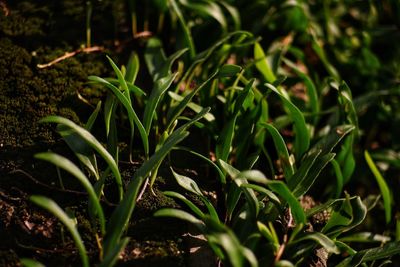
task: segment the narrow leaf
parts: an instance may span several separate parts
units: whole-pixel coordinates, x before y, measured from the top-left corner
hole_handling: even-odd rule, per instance
[[[72,129],[90,145],[94,150],[98,152],[107,163],[113,173],[116,180],[118,186],[120,199],[122,199],[123,195],[122,178],[119,171],[118,167],[112,156],[108,152],[97,140],[93,135],[86,130],[81,127],[77,125],[73,122],[65,118],[57,116],[49,116],[40,120],[39,122],[43,123],[55,123],[64,125]]]
[[[287,109],[291,118],[292,118],[294,124],[295,138],[295,145],[294,143],[295,149],[296,159],[299,160],[304,153],[308,150],[310,143],[310,136],[309,131],[306,124],[305,119],[301,111],[287,98],[276,89],[273,85],[269,84],[264,84],[269,88],[277,94],[278,94],[282,101],[284,105]]]
[[[302,223],[302,224],[306,224],[306,217],[304,211],[299,202],[294,195],[283,182],[279,181],[271,181],[269,182],[268,183],[268,187],[273,191],[280,195],[282,198],[286,200],[290,208],[294,218],[297,224]]]
[[[63,169],[73,175],[82,185],[85,189],[89,196],[90,201],[93,203],[95,209],[92,213],[97,215],[99,219],[100,224],[100,228],[103,235],[105,234],[105,218],[102,207],[101,208],[100,202],[96,194],[92,185],[89,180],[83,172],[73,163],[68,159],[54,153],[48,152],[43,153],[35,154],[35,158],[47,161],[60,168]]]
[[[383,200],[384,205],[386,222],[387,224],[391,221],[392,211],[392,197],[391,192],[385,180],[376,166],[367,150],[365,150],[364,155],[368,165],[374,176],[375,177],[381,192]]]
[[[66,227],[71,234],[80,254],[81,259],[83,267],[89,267],[89,260],[87,254],[87,252],[80,235],[76,227],[76,223],[52,200],[48,198],[41,196],[34,195],[30,197],[31,201],[50,212],[62,222]]]
[[[290,159],[286,144],[285,143],[282,137],[279,132],[272,124],[262,123],[260,125],[268,130],[274,142],[275,147],[277,151],[284,173],[286,181],[289,181],[292,176],[293,176],[294,172],[294,168],[292,163]]]

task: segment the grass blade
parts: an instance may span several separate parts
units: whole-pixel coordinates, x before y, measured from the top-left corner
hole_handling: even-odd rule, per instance
[[[278,94],[287,110],[288,110],[289,114],[292,119],[294,124],[295,138],[295,145],[294,143],[296,159],[299,160],[303,154],[307,151],[310,145],[310,136],[309,131],[306,124],[305,119],[302,113],[293,103],[277,90],[273,85],[269,84],[264,84],[269,88],[277,94]]]
[[[138,55],[134,52],[132,52],[128,61],[127,68],[125,75],[125,80],[130,83],[133,84],[135,83],[138,72],[139,72],[140,64]]]
[[[176,192],[167,191],[163,192],[165,196],[176,198],[180,200],[186,204],[192,211],[195,214],[201,219],[203,219],[205,215],[204,214],[196,205],[181,194],[180,194]]]
[[[45,209],[51,213],[61,221],[66,227],[71,234],[80,254],[81,259],[83,267],[89,267],[89,260],[87,254],[87,252],[80,235],[77,229],[74,221],[70,219],[68,215],[52,200],[42,196],[34,195],[30,197],[31,201],[37,205]]]
[[[265,79],[268,83],[272,83],[276,80],[276,76],[275,75],[270,67],[270,66],[264,51],[261,46],[257,41],[254,46],[254,59],[256,63],[256,67],[264,77]]]
[[[133,139],[134,123],[138,128],[138,129],[143,145],[145,153],[147,156],[149,153],[149,149],[148,138],[147,133],[143,125],[139,119],[131,104],[130,99],[127,98],[125,94],[121,93],[121,91],[116,87],[109,82],[102,78],[95,76],[89,76],[89,80],[95,81],[100,83],[106,86],[106,88],[110,89],[125,108],[128,114],[130,124],[131,128],[131,140]]]
[[[64,125],[70,128],[88,143],[95,151],[99,153],[102,158],[106,161],[110,168],[115,178],[119,191],[119,196],[121,200],[123,196],[122,178],[118,168],[117,164],[114,159],[102,145],[97,140],[93,135],[83,128],[77,125],[73,122],[68,119],[62,117],[56,116],[49,116],[40,120],[39,122],[43,123],[55,123],[59,124]]]
[[[106,56],[107,58],[114,71],[117,76],[119,83],[122,88],[123,92],[125,93],[128,98],[129,99],[130,99],[129,94],[129,89],[124,76],[121,71],[116,65],[112,59],[107,55]]]
[[[107,252],[108,253],[104,255],[104,258],[101,262],[99,266],[100,267],[109,267],[114,266],[117,261],[118,261],[120,254],[124,249],[128,243],[129,242],[129,238],[123,238],[113,249]]]
[[[150,131],[152,121],[156,112],[157,107],[163,96],[168,89],[170,87],[177,75],[177,73],[175,74],[169,75],[165,77],[161,78],[155,82],[154,87],[146,104],[146,105],[143,118],[143,125],[148,136]]]
[[[166,128],[169,133],[172,129],[172,126],[177,119],[182,113],[187,106],[191,101],[194,96],[202,89],[207,86],[210,81],[217,75],[218,71],[217,71],[208,77],[208,79],[195,89],[191,91],[188,95],[185,96],[183,100],[179,102],[179,103],[174,109],[170,110],[167,116],[167,126]]]
[[[47,152],[43,153],[39,153],[35,155],[35,158],[47,161],[60,168],[63,169],[73,175],[82,185],[85,189],[88,194],[90,201],[94,204],[94,210],[90,213],[97,214],[98,218],[99,218],[100,228],[102,235],[106,234],[105,233],[105,219],[102,207],[101,207],[99,199],[92,185],[89,180],[83,172],[73,163],[68,159],[64,157],[51,152]]]
[[[185,42],[185,47],[189,48],[190,58],[194,58],[196,54],[195,48],[191,32],[184,18],[182,13],[176,0],[169,0],[172,10],[175,13],[182,28]]]
[[[295,196],[283,182],[279,181],[269,181],[267,185],[270,189],[280,195],[282,198],[286,200],[290,208],[294,218],[297,224],[301,223],[305,224],[306,222],[306,216],[303,209],[298,201]]]
[[[339,248],[336,245],[334,241],[325,235],[321,233],[317,232],[312,232],[314,233],[308,233],[304,236],[294,241],[294,243],[300,242],[306,240],[312,240],[318,243],[324,248],[325,248],[328,253],[339,254],[340,252]]]
[[[367,163],[377,182],[381,192],[384,206],[386,223],[388,224],[391,220],[392,208],[392,197],[391,192],[385,180],[378,169],[367,150],[365,150],[364,153],[365,158]]]
[[[307,173],[300,182],[296,185],[292,191],[295,196],[299,197],[303,195],[308,192],[308,191],[314,183],[323,169],[327,166],[326,165],[334,159],[335,155],[334,153],[327,153],[329,154],[321,155],[317,156],[310,167],[309,171]]]
[[[284,173],[286,181],[289,181],[292,176],[293,176],[294,172],[294,168],[292,163],[290,159],[286,144],[285,143],[282,137],[279,132],[275,127],[270,124],[264,123],[260,123],[261,126],[267,129],[271,136],[274,142],[275,147],[277,151],[279,159],[282,164],[282,166]]]
[[[96,106],[95,110],[93,112],[90,116],[88,120],[85,125],[85,129],[89,131],[91,130],[94,124],[95,120],[96,120],[100,110],[102,102],[100,101],[99,101]]]
[[[186,106],[195,112],[198,113],[205,107],[203,107],[193,102],[189,102]],[[168,91],[168,95],[174,100],[178,102],[180,102],[185,98],[180,95],[175,93],[176,92]],[[204,118],[205,119],[209,122],[215,121],[215,118],[213,114],[208,112]]]
[[[203,194],[195,181],[188,177],[181,175],[177,173],[171,168],[170,168],[172,172],[175,179],[180,186],[186,190],[198,196],[203,196]]]
[[[20,261],[22,265],[22,266],[27,267],[44,267],[46,266],[41,263],[35,260],[27,258],[21,258]]]

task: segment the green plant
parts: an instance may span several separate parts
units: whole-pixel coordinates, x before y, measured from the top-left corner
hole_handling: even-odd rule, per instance
[[[133,37],[144,54],[131,53],[126,66],[119,67],[110,57],[107,58],[117,78],[88,77],[93,84],[104,86],[109,91],[103,104],[99,103],[84,128],[60,117],[46,117],[43,122],[58,123],[57,129],[82,164],[80,169],[67,159],[52,153],[37,154],[37,158],[44,159],[69,172],[81,182],[89,196],[88,211],[95,234],[100,236],[101,266],[112,266],[128,241],[125,234],[134,209],[147,185],[153,186],[162,163],[171,151],[190,153],[209,165],[216,197],[216,207],[201,188],[204,183],[178,173],[178,168],[171,168],[175,180],[188,194],[165,190],[164,195],[177,199],[186,206],[187,210],[163,209],[156,212],[155,216],[171,216],[193,223],[206,238],[219,260],[228,266],[308,266],[316,260],[325,265],[353,266],[390,263],[390,257],[399,253],[400,223],[393,218],[396,200],[373,160],[385,162],[388,171],[399,166],[398,143],[381,124],[399,116],[398,99],[390,96],[398,96],[398,64],[392,59],[385,59],[385,64],[378,58],[372,37],[398,34],[395,29],[382,27],[381,21],[389,6],[398,11],[398,5],[386,0],[382,3],[341,1],[310,2],[304,1],[196,1],[186,0],[128,1],[123,2],[129,7]],[[359,155],[363,149],[366,161],[377,181],[382,196],[387,230],[371,226],[368,212],[374,208],[379,209],[380,198],[369,194],[370,181],[366,181]],[[103,192],[106,178],[112,174],[117,185],[119,202],[109,218],[105,218],[100,200],[106,197]],[[121,153],[119,143],[127,141],[129,145],[129,159],[132,163],[137,157],[144,162],[131,178],[122,177],[118,165],[121,157],[125,160],[125,154]],[[102,108],[107,146],[103,145],[89,132]],[[188,134],[191,126],[204,137],[200,142],[201,153],[192,145],[177,146]],[[49,200],[33,196],[33,201],[58,215],[61,221],[68,224],[66,215]],[[70,230],[82,255],[84,249],[75,225],[69,224]],[[143,81],[139,71],[142,57],[147,68],[149,81]],[[91,4],[87,10],[87,46],[90,45]],[[129,124],[130,133],[127,138],[118,126]],[[96,164],[99,159],[106,163],[106,169],[101,172]],[[176,32],[175,38],[162,35],[163,30]],[[379,147],[371,157],[365,148]],[[397,223],[394,230],[390,224],[393,219]],[[369,195],[352,195],[359,191]],[[165,51],[176,51],[167,57]],[[82,260],[86,266],[88,261],[83,255]],[[145,84],[145,90],[135,84]],[[376,128],[369,131],[370,123]]]

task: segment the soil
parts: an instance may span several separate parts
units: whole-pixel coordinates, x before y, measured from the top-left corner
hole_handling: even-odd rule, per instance
[[[125,11],[111,0],[104,0],[99,4],[94,6],[92,23],[93,33],[92,43],[100,47],[102,51],[90,53],[80,53],[45,68],[39,68],[37,64],[45,64],[69,52],[80,50],[85,41],[85,1],[77,0],[63,0],[59,1],[43,0],[14,1],[0,0],[0,237],[0,266],[20,266],[20,258],[30,258],[38,260],[48,266],[78,266],[80,262],[79,256],[71,237],[58,220],[50,214],[29,201],[29,196],[35,194],[44,195],[56,201],[64,210],[68,210],[74,214],[78,222],[78,227],[87,249],[91,264],[98,262],[99,254],[87,214],[87,196],[73,178],[62,173],[63,189],[60,184],[55,167],[34,159],[32,155],[49,149],[72,159],[73,155],[54,130],[52,125],[37,123],[40,119],[48,115],[61,115],[81,124],[86,121],[98,101],[104,97],[104,91],[90,87],[87,83],[87,75],[110,76],[110,69],[105,58],[105,52],[123,63],[123,55],[132,50],[132,39],[129,37]],[[147,191],[135,209],[128,231],[130,241],[120,258],[119,266],[197,266],[193,257],[203,249],[205,241],[196,237],[195,231],[189,230],[187,224],[173,219],[155,219],[152,214],[161,207],[179,207],[177,203],[163,195],[161,191],[173,182],[167,171],[160,171],[162,178],[158,179],[154,187],[155,195]],[[121,164],[121,169],[125,182],[128,182],[137,166],[130,164]],[[102,204],[108,214],[113,210],[113,204],[103,200]]]

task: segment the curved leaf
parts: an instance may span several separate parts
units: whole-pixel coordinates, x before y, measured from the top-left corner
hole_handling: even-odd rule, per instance
[[[83,267],[89,267],[89,260],[87,254],[87,252],[80,235],[76,227],[76,223],[52,200],[43,196],[34,195],[30,197],[31,201],[50,212],[60,220],[66,227],[71,234],[80,254],[81,259]]]
[[[56,116],[49,116],[38,121],[42,123],[44,122],[49,123],[55,123],[64,125],[70,128],[74,131],[88,143],[93,149],[99,153],[109,166],[116,180],[118,187],[120,200],[123,196],[122,178],[118,168],[117,164],[113,158],[108,152],[97,140],[93,135],[86,130],[76,124],[68,119],[62,117]]]
[[[105,219],[102,207],[93,187],[89,180],[83,172],[73,163],[68,159],[64,157],[54,153],[48,152],[43,153],[35,154],[35,158],[47,161],[60,168],[68,172],[78,179],[87,192],[89,196],[90,201],[93,203],[95,210],[90,213],[97,214],[100,224],[101,233],[104,235],[105,233]]]
[[[273,85],[269,84],[264,84],[269,88],[277,94],[278,94],[290,114],[289,114],[294,123],[295,139],[295,143],[294,145],[295,149],[296,159],[299,160],[303,154],[307,151],[310,145],[310,135],[302,112],[287,98],[276,89]]]
[[[293,164],[292,163],[290,159],[286,144],[285,143],[282,137],[279,132],[273,125],[265,123],[260,123],[261,126],[267,129],[271,136],[274,142],[275,147],[277,151],[284,173],[286,181],[289,181],[292,176],[293,176],[294,172]]]

